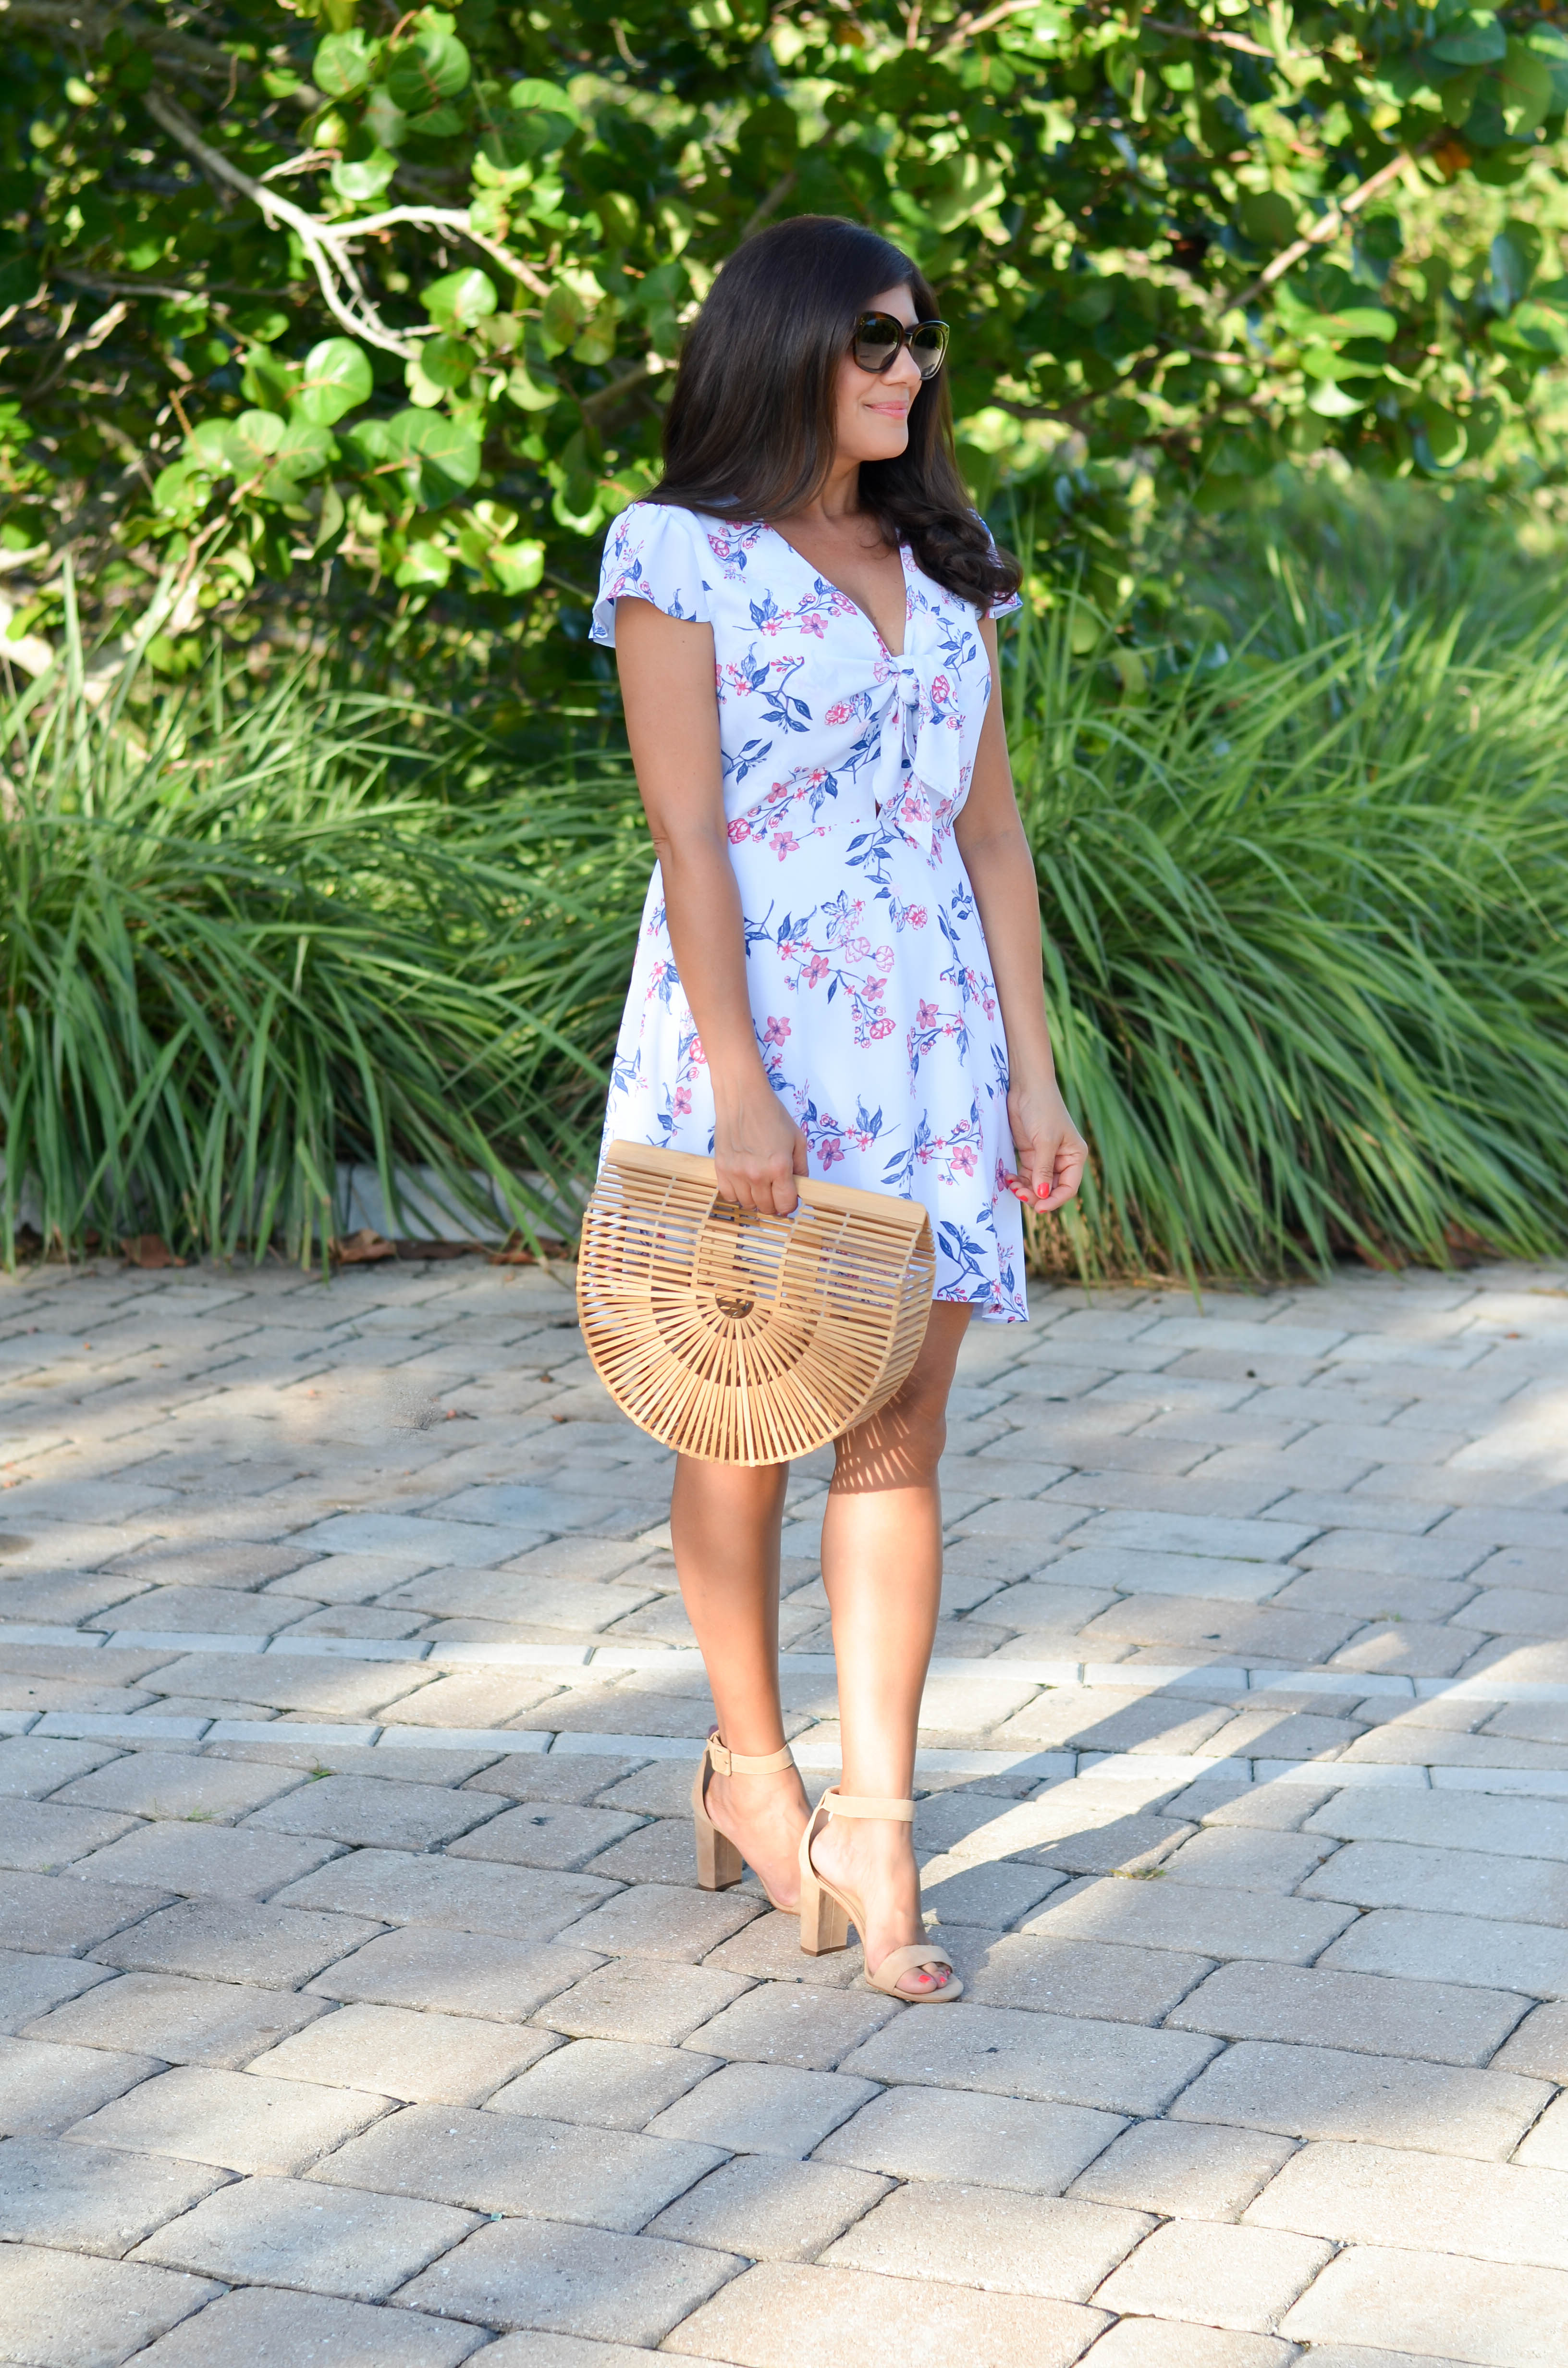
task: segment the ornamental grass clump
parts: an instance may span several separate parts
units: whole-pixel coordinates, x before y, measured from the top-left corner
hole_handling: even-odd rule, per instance
[[[12,1260],[24,1205],[57,1247],[154,1232],[177,1250],[261,1254],[275,1238],[308,1262],[340,1228],[339,1162],[373,1163],[395,1221],[415,1169],[457,1212],[453,1227],[562,1232],[558,1203],[581,1168],[600,1086],[587,1046],[603,1042],[619,992],[624,947],[601,930],[607,895],[619,918],[635,891],[617,895],[618,838],[590,777],[494,788],[479,738],[409,702],[340,689],[298,670],[258,692],[214,669],[201,685],[133,709],[131,674],[99,703],[74,643],[57,669],[2,711],[6,802],[0,835],[4,1003],[0,1017],[0,1248]],[[592,825],[591,895],[577,841]]]
[[[1072,604],[1023,624],[1009,682],[1010,725],[1023,810],[1039,866],[1052,1015],[1065,1087],[1094,1151],[1081,1205],[1036,1227],[1035,1252],[1049,1269],[1264,1276],[1352,1249],[1375,1261],[1445,1263],[1483,1247],[1527,1258],[1560,1253],[1568,1236],[1568,673],[1554,630],[1508,644],[1465,619],[1393,609],[1346,626],[1289,584],[1290,598],[1243,649],[1128,655],[1108,626],[1096,647]]]

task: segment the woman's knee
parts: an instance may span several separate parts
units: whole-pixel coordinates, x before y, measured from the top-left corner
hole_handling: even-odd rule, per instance
[[[946,1440],[946,1387],[916,1384],[915,1377],[877,1414],[842,1436],[835,1443],[835,1486],[862,1488],[917,1486],[934,1481]]]

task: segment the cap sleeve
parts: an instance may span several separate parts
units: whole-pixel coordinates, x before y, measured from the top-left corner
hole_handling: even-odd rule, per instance
[[[693,513],[677,507],[641,502],[631,505],[613,523],[607,537],[590,638],[610,648],[615,645],[615,603],[629,597],[648,601],[669,616],[687,621],[711,622],[710,591],[702,568],[711,555],[706,537]]]
[[[1016,612],[1022,607],[1021,593],[1016,591],[988,605],[983,613],[987,620],[998,619]],[[986,528],[987,538],[993,556],[999,556],[994,538]]]

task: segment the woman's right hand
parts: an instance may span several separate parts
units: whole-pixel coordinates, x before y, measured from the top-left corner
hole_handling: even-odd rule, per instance
[[[763,1076],[733,1096],[716,1096],[715,1160],[720,1198],[764,1214],[788,1214],[795,1209],[798,1198],[794,1178],[810,1173],[805,1138]]]

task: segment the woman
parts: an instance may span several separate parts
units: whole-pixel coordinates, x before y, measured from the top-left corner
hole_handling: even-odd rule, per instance
[[[910,2002],[958,1997],[951,1963],[924,1938],[910,1821],[918,1709],[937,1619],[941,1563],[937,1471],[949,1391],[968,1320],[1025,1321],[1019,1203],[1054,1211],[1076,1192],[1086,1152],[1056,1086],[1044,1008],[1037,886],[1006,765],[994,618],[1017,607],[1017,576],[968,503],[955,463],[935,296],[904,255],[858,224],[807,216],[754,236],[726,265],[688,335],[667,416],[663,483],[618,518],[608,539],[594,636],[617,649],[631,752],[657,854],[609,1096],[606,1134],[713,1155],[721,1193],[745,1208],[787,1214],[810,1174],[923,1201],[938,1244],[935,1301],[918,1363],[884,1411],[839,1439],[821,1541],[839,1679],[844,1776],[812,1819],[783,1736],[777,1661],[779,1539],[788,1471],[678,1461],[670,1519],[683,1599],[705,1660],[719,1721],[694,1793],[702,1881],[736,1880],[746,1859],[776,1906],[801,1909],[807,1950],[841,1946],[852,1917],[873,1983]]]

